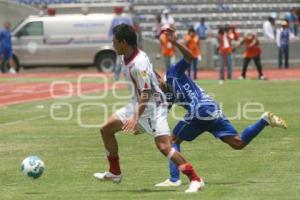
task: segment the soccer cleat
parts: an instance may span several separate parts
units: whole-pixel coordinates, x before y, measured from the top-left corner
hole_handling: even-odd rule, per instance
[[[271,127],[279,127],[285,129],[287,129],[287,123],[282,119],[273,113],[271,112],[266,112],[262,115],[262,119],[266,120]]]
[[[104,181],[111,181],[115,183],[120,183],[122,180],[122,175],[115,175],[110,172],[106,172],[102,173],[94,173],[94,177],[99,180]]]
[[[185,189],[185,193],[194,193],[199,191],[203,189],[205,185],[204,181],[202,180],[204,179],[200,179],[200,181],[195,180],[190,182],[189,188],[186,190]]]
[[[242,80],[247,79],[243,76],[240,76],[239,79],[240,80]]]
[[[168,179],[163,182],[159,183],[154,186],[159,187],[176,187],[181,185],[181,180],[178,180],[174,182],[172,181],[169,180],[171,179]]]
[[[9,71],[10,74],[16,74],[17,73],[15,69],[14,68],[10,68]]]

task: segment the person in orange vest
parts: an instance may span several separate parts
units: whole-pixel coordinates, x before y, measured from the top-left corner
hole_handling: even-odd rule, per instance
[[[233,61],[232,54],[232,40],[235,39],[231,36],[233,35],[228,33],[228,27],[225,28],[220,28],[218,33],[219,51],[220,60],[219,71],[219,76],[220,84],[224,84],[223,83],[225,79],[225,65],[227,69],[227,79],[231,79],[232,77],[232,65]]]
[[[161,28],[162,32],[160,38],[161,48],[161,52],[164,57],[165,62],[166,70],[168,70],[172,63],[173,64],[175,61],[175,49],[174,45],[170,42],[167,36],[167,32],[165,30],[171,27],[166,25]]]
[[[196,33],[195,29],[192,27],[190,27],[187,34],[185,36],[185,40],[186,46],[190,51],[193,56],[192,66],[193,70],[193,79],[196,80],[197,80],[197,75],[198,59],[201,60],[201,59],[200,41],[198,36]],[[191,68],[188,68],[188,76],[191,77],[190,72],[191,72]]]
[[[262,71],[263,71],[260,57],[261,53],[260,44],[257,35],[253,33],[249,32],[250,33],[246,33],[242,41],[241,42],[234,50],[244,44],[245,48],[244,55],[243,53],[244,58],[243,63],[243,67],[241,75],[239,79],[245,79],[248,66],[251,60],[252,59],[253,59],[257,69],[258,73],[259,76],[257,77],[261,80],[264,80],[265,78]]]

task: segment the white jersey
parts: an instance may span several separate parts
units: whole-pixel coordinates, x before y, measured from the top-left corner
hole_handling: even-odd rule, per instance
[[[135,111],[137,107],[137,101],[140,96],[141,92],[147,90],[152,90],[152,94],[142,115],[138,120],[137,126],[137,130],[142,133],[142,132],[146,132],[150,134],[155,137],[166,135],[170,135],[170,130],[168,124],[167,118],[168,112],[167,106],[166,99],[164,94],[159,87],[159,85],[151,63],[147,55],[142,50],[137,50],[131,58],[127,59],[122,58],[123,62],[122,69],[127,81],[129,86],[130,92],[133,92],[133,98],[131,102],[126,106],[116,111],[116,116],[124,123],[130,118]]]
[[[152,90],[153,94],[149,101],[149,104],[157,105],[158,106],[162,104],[166,104],[165,94],[160,89],[156,76],[154,72],[152,64],[146,53],[138,49],[131,58],[126,60],[123,56],[123,65],[122,69],[125,77],[128,82],[129,90],[134,94],[133,99],[136,102],[142,91],[147,90]]]

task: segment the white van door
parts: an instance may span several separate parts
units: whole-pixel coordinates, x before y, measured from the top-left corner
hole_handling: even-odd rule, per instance
[[[13,47],[19,61],[20,65],[42,65],[47,64],[47,49],[45,45],[44,34],[43,22],[41,21],[35,21],[33,22],[29,22],[25,24],[14,34],[13,41]]]

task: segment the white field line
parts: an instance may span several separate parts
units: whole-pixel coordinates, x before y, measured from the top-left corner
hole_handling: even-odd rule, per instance
[[[0,96],[0,99],[4,99],[9,98],[22,96],[24,94],[19,93],[17,94],[13,94]]]
[[[9,122],[2,123],[1,122],[0,127],[5,126],[15,125],[18,124],[25,123],[29,121],[34,121],[45,118],[48,116],[46,115],[42,115],[34,117],[28,119],[20,120],[13,121]],[[87,108],[81,109],[85,111],[91,110],[93,110],[96,108],[90,107],[92,108]],[[113,103],[109,103],[106,105],[116,105]],[[61,112],[63,113],[59,113],[61,114],[65,114],[68,112]],[[75,113],[77,111],[76,109]],[[125,103],[124,105],[126,105]]]
[[[42,116],[38,116],[31,118],[23,120],[20,120],[9,122],[4,123],[0,124],[0,128],[2,126],[6,126],[19,124],[29,121],[35,121],[41,119],[46,118],[46,115],[40,115]]]

